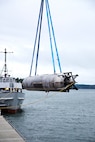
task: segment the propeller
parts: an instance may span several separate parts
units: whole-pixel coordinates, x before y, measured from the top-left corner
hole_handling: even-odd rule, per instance
[[[78,90],[78,89],[75,84],[76,83],[75,78],[79,75],[72,75],[72,72],[68,72],[70,73],[65,73],[63,77],[64,77],[64,83],[65,87],[64,87],[59,91],[64,92],[68,91],[68,93],[70,89],[74,89]],[[71,83],[70,84],[70,82],[71,82]]]

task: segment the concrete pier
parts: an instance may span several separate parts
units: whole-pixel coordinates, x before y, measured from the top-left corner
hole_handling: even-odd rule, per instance
[[[5,119],[3,116],[0,116],[0,142],[25,142],[25,141],[17,132]]]

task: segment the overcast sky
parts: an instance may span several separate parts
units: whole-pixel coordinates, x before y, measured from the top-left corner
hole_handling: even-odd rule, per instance
[[[80,83],[91,84],[95,84],[95,1],[93,0],[49,0],[50,8],[55,32],[56,40],[60,58],[62,69],[63,72],[67,72],[71,71],[75,74],[78,74],[77,82]],[[38,16],[41,0],[0,0],[0,51],[4,51],[5,47],[9,52],[13,52],[14,53],[7,54],[9,75],[10,74],[15,77],[19,77],[24,78],[29,76],[30,68],[35,37]],[[53,67],[51,57],[50,45],[49,41],[48,30],[45,7],[44,6],[44,11],[43,20],[41,40],[39,56],[38,69],[37,74],[42,74],[53,73]],[[4,55],[0,52],[0,71],[2,70],[4,62]],[[59,71],[56,65],[56,72],[60,72]],[[57,59],[55,55],[55,60],[57,64]],[[34,72],[31,73],[34,75]]]

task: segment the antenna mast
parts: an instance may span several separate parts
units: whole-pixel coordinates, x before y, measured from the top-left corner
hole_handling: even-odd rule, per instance
[[[4,77],[6,77],[8,73],[7,65],[6,60],[7,62],[7,53],[14,53],[12,52],[7,52],[6,47],[4,52],[0,52],[0,53],[4,53],[5,54],[4,65],[4,69],[3,67],[4,73]]]

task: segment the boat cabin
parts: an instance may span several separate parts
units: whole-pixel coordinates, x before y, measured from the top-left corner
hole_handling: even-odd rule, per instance
[[[0,77],[0,91],[3,92],[1,91],[6,92],[22,92],[22,87],[21,83],[16,82],[15,78],[13,78],[9,76],[7,77]]]

